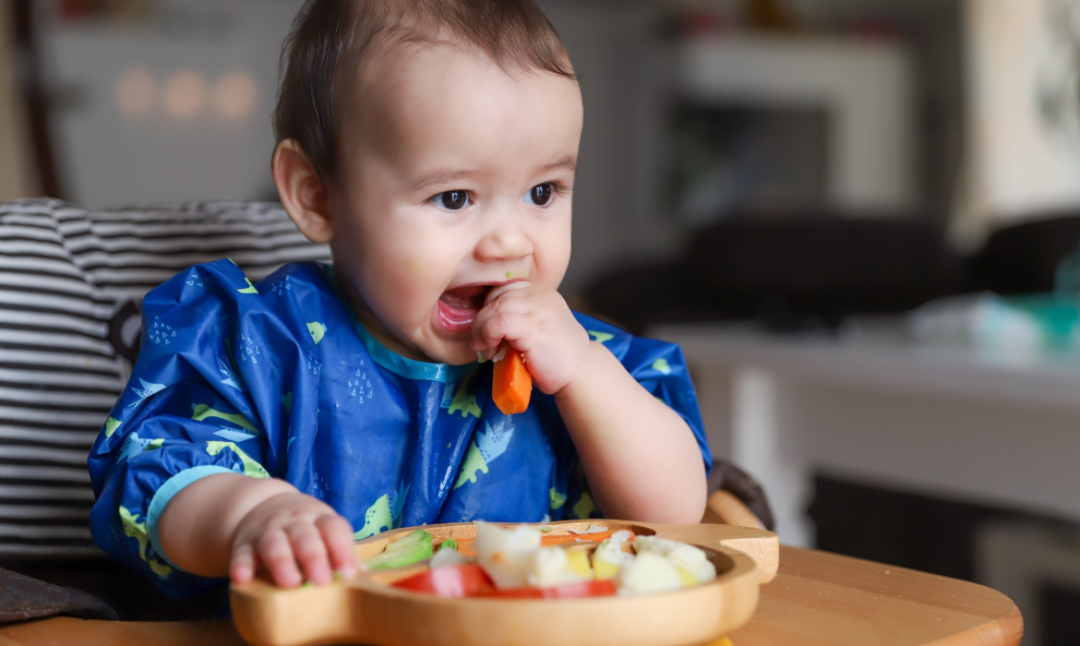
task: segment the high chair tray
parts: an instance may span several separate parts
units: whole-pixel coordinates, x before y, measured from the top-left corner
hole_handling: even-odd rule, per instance
[[[390,570],[363,573],[355,578],[327,586],[282,590],[263,579],[231,587],[232,616],[239,633],[255,646],[302,646],[312,644],[370,644],[374,646],[520,646],[551,643],[561,646],[673,646],[709,643],[747,623],[758,604],[759,586],[775,577],[779,561],[779,546],[776,534],[760,530],[726,525],[666,525],[603,520],[594,524],[682,541],[704,549],[717,571],[717,580],[668,593],[576,599],[506,599],[478,598],[448,599],[389,587],[403,573]],[[391,531],[355,544],[358,559],[371,558],[415,528]],[[469,523],[424,526],[435,540],[475,538],[476,527]],[[572,521],[549,523],[555,532],[587,529],[590,522]]]

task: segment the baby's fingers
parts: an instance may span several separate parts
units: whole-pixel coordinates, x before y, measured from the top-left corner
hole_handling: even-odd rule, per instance
[[[332,577],[325,543],[321,534],[312,522],[304,522],[291,525],[285,530],[289,537],[293,552],[301,566],[306,580],[318,586],[327,585],[332,582]]]
[[[521,343],[532,331],[533,327],[530,323],[529,316],[524,313],[503,310],[490,316],[477,326],[476,333],[480,341],[479,343],[487,348],[496,349],[504,340],[511,342],[517,350],[525,352],[531,348],[523,347]]]
[[[348,521],[339,515],[326,515],[319,517],[314,524],[321,534],[327,550],[334,571],[346,578],[353,578],[357,572],[357,565],[354,548],[352,528]]]
[[[250,582],[254,576],[255,566],[254,550],[250,544],[243,544],[236,547],[233,552],[230,564],[229,573],[233,582],[240,584]]]
[[[285,532],[280,529],[272,529],[263,534],[259,539],[256,548],[258,557],[270,572],[273,579],[278,586],[284,588],[294,588],[301,585],[302,579],[290,541]]]

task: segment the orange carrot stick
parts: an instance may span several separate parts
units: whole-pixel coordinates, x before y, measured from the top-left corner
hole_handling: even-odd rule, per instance
[[[521,354],[507,345],[504,357],[494,364],[492,394],[493,401],[504,414],[509,415],[518,414],[527,410],[531,396],[532,386],[532,378],[525,366],[524,359]]]
[[[598,543],[611,537],[617,530],[610,530],[603,532],[598,532],[582,534],[551,534],[542,536],[541,545],[545,547],[561,544],[573,543],[577,543],[579,540]]]

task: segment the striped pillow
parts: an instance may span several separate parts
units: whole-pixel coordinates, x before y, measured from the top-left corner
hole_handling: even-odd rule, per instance
[[[86,466],[87,453],[125,382],[131,367],[125,349],[138,334],[137,316],[132,316],[145,293],[189,265],[230,257],[256,282],[289,261],[329,261],[329,249],[307,242],[278,204],[233,202],[190,203],[178,207],[152,206],[89,212],[54,200],[22,200],[0,204],[0,557],[81,556],[101,554],[90,537],[87,522],[93,497]]]

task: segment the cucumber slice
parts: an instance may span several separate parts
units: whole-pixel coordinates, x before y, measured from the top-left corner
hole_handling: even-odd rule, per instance
[[[424,530],[415,530],[401,539],[388,544],[384,552],[370,558],[366,562],[372,570],[380,570],[405,567],[433,557],[433,549],[432,536]]]

